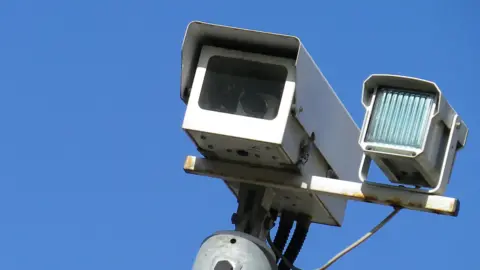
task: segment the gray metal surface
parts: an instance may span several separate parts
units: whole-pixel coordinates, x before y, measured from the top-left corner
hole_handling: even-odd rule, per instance
[[[262,186],[241,183],[239,188],[238,205],[237,211],[231,221],[235,224],[235,230],[247,233],[260,239],[265,240],[269,229],[266,225],[267,220],[273,198],[275,195],[271,188],[266,188]]]
[[[358,144],[359,130],[350,115],[325,78],[305,48],[297,37],[238,28],[201,22],[192,22],[187,27],[182,47],[181,97],[184,102],[188,104],[193,81],[200,56],[201,49],[205,45],[240,51],[290,59],[295,62],[295,93],[294,116],[289,117],[282,143],[283,152],[290,158],[295,158],[299,148],[297,134],[301,137],[310,136],[313,132],[316,138],[313,143],[315,149],[302,173],[310,177],[314,175],[326,176],[326,171],[331,169],[341,178],[347,181],[359,182],[358,169],[361,162],[362,152]],[[346,205],[346,199],[340,197],[334,198],[330,196],[318,196],[314,193],[310,197],[284,190],[283,198],[291,198],[285,207],[306,212],[314,217],[314,222],[338,226],[342,224]],[[276,135],[281,134],[276,130],[269,129],[269,131],[259,133]],[[297,161],[287,162],[280,156],[275,156],[277,161],[289,164]],[[198,118],[188,122],[197,125],[202,124]],[[230,189],[237,194],[235,185],[229,185]],[[191,97],[197,97],[196,91],[192,91]],[[216,122],[211,119],[202,119],[211,123]],[[245,137],[227,134],[231,137]],[[229,131],[238,131],[229,127]],[[214,136],[217,144],[220,140]],[[241,126],[241,130],[247,130]],[[208,143],[213,147],[214,143]],[[271,146],[267,147],[277,149]]]
[[[257,168],[241,164],[226,163],[221,161],[216,161],[190,156],[188,156],[185,162],[184,169],[187,173],[225,179],[232,182],[239,182],[259,185],[280,190],[286,190],[326,195],[343,198],[347,200],[353,200],[385,205],[396,206],[413,210],[451,216],[457,216],[460,209],[460,203],[458,199],[443,196],[421,193],[400,187],[395,187],[377,184],[363,183],[359,183],[316,176],[306,179],[299,175],[281,171],[262,168]]]
[[[250,235],[244,233],[232,231],[226,231],[222,232],[218,232],[206,239],[203,243],[197,255],[192,269],[197,270],[276,270],[277,268],[275,261],[275,257],[273,253],[264,242]]]
[[[298,56],[296,65],[297,85],[296,94],[297,104],[297,108],[302,108],[297,117],[301,124],[308,134],[315,133],[316,138],[314,142],[318,149],[338,176],[339,178],[351,181],[359,182],[358,173],[358,169],[363,152],[358,144],[358,140],[360,131],[341,101],[305,48],[301,43],[298,50]]]
[[[202,45],[208,45],[257,53],[294,59],[296,60],[296,90],[295,90],[297,118],[307,133],[315,132],[317,139],[314,143],[339,177],[351,181],[360,181],[358,177],[358,169],[362,154],[358,141],[360,131],[348,112],[300,41],[297,37],[251,30],[200,22],[193,22],[188,25],[182,47],[182,70],[180,95],[184,102],[188,102],[189,89],[191,88]]]

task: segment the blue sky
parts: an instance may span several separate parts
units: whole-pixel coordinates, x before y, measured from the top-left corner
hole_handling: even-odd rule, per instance
[[[185,29],[190,20],[198,20],[299,36],[357,123],[361,123],[364,112],[360,102],[362,82],[371,73],[390,73],[419,77],[437,82],[448,99],[471,129],[466,149],[459,154],[447,194],[461,199],[462,207],[459,217],[452,218],[404,210],[375,236],[334,265],[331,269],[471,269],[477,268],[479,211],[477,207],[480,184],[477,177],[479,143],[478,88],[480,33],[479,3],[474,1],[264,1],[157,1],[150,0],[42,1],[2,0],[0,4],[0,269],[49,269],[190,269],[202,240],[216,230],[231,229],[230,217],[236,208],[236,201],[220,181],[184,174],[182,167],[185,156],[197,152],[181,129],[185,106],[179,99],[180,67],[180,50]],[[314,225],[296,264],[303,269],[318,267],[375,225],[391,210],[387,207],[349,202],[343,228]]]

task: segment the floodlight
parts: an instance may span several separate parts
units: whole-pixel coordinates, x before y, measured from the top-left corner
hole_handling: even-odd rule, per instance
[[[457,151],[465,146],[468,130],[465,124],[449,104],[435,83],[417,78],[394,75],[376,74],[371,76],[364,82],[362,103],[366,110],[365,116],[359,142],[364,154],[360,171],[360,176],[365,182],[370,161],[373,160],[393,183],[415,186],[417,188],[427,188],[426,192],[439,194],[444,192],[449,179]]]

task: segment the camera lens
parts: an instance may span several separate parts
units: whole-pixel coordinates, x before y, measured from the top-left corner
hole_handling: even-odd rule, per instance
[[[288,72],[285,67],[276,65],[241,59],[219,56],[213,56],[209,59],[198,103],[201,109],[207,110],[268,120],[272,120],[277,116]]]
[[[239,101],[245,113],[249,116],[260,118],[264,118],[265,114],[267,113],[268,107],[266,100],[260,95],[259,95],[255,93],[251,93],[245,92],[241,97]]]

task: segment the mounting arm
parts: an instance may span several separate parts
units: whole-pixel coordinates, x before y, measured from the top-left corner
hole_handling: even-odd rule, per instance
[[[378,184],[366,183],[359,183],[316,176],[306,179],[299,175],[288,172],[270,169],[255,167],[243,164],[212,160],[191,156],[187,156],[184,166],[185,172],[192,174],[207,176],[215,178],[223,179],[228,182],[237,182],[250,184],[272,188],[274,190],[279,190],[283,189],[296,191],[313,192],[319,194],[326,194],[339,197],[346,199],[399,207],[413,210],[433,213],[442,215],[457,216],[460,209],[460,203],[458,199],[442,196],[416,192],[400,187],[395,187]]]

